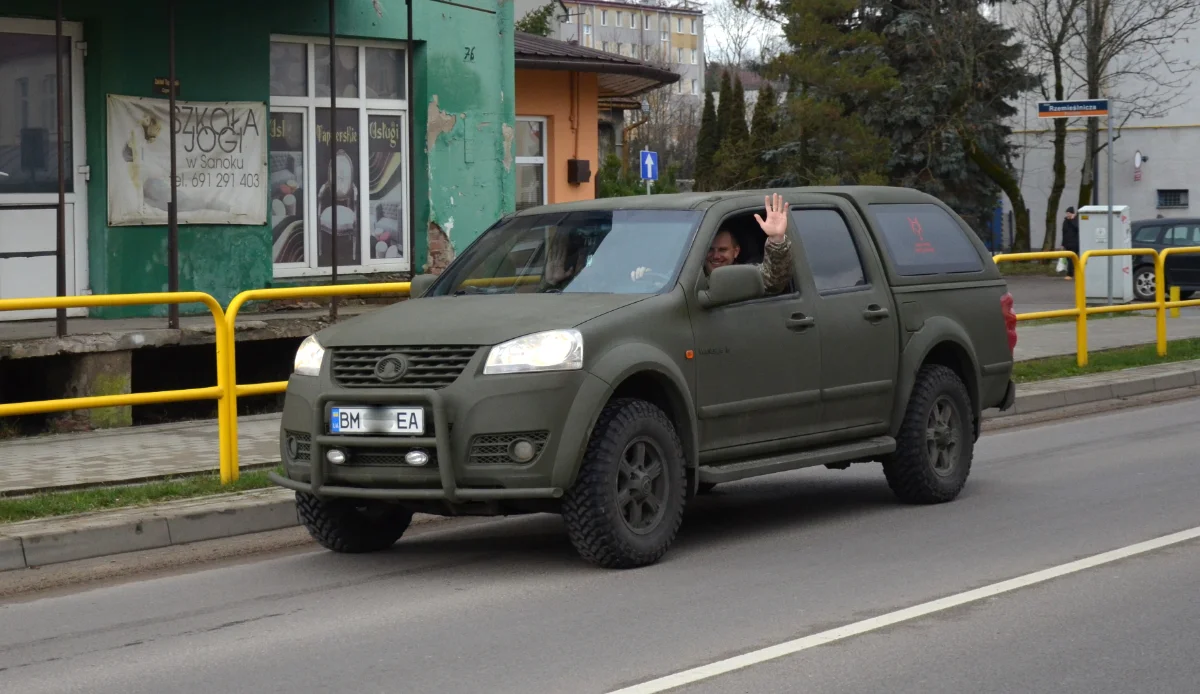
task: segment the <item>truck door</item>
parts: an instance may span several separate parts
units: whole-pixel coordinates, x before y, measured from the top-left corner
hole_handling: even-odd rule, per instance
[[[883,268],[865,229],[853,208],[841,199],[829,197],[827,202],[809,202],[797,196],[792,202],[791,216],[803,249],[798,256],[802,265],[801,272],[809,274],[815,286],[817,309],[820,316],[822,429],[826,433],[842,432],[846,439],[886,432],[894,400],[898,370],[899,340],[896,312]]]
[[[820,430],[820,382],[821,364],[820,321],[814,296],[794,290],[746,302],[708,309],[697,305],[694,290],[690,292],[689,308],[695,343],[696,403],[700,427],[700,448],[718,459],[748,453],[746,446],[771,442],[787,447]],[[723,216],[719,227],[705,225],[697,241],[705,252],[719,228],[734,228],[748,241],[743,246],[744,256],[754,252],[749,242],[757,232],[760,245],[765,238],[752,215],[763,211],[761,199],[755,208],[748,199],[743,209]],[[799,250],[794,228],[787,230],[795,249]],[[792,274],[795,287],[797,262],[794,252]]]

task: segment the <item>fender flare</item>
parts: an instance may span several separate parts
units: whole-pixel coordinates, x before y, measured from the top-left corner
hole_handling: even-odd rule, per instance
[[[944,316],[938,316],[927,319],[921,329],[912,335],[901,353],[897,396],[893,407],[891,436],[898,435],[919,370],[934,350],[941,345],[949,343],[961,350],[966,360],[966,384],[972,403],[975,426],[978,430],[982,412],[980,405],[980,386],[981,376],[978,356],[966,331],[960,324]]]
[[[601,413],[621,384],[631,377],[643,373],[653,374],[665,388],[674,408],[677,422],[678,434],[684,449],[686,464],[690,470],[698,465],[699,439],[698,421],[688,381],[681,369],[661,350],[641,342],[626,342],[609,349],[588,369],[591,374],[605,383],[606,387],[600,397],[587,404],[589,419],[580,444],[577,460],[581,460],[598,421]],[[574,481],[576,470],[571,470],[571,479],[559,479],[555,481],[556,486],[570,486]]]

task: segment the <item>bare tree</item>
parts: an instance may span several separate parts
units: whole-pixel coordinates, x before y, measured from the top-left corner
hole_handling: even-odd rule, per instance
[[[1152,118],[1161,117],[1180,104],[1180,99],[1190,84],[1197,65],[1173,53],[1172,48],[1200,24],[1200,0],[1084,0],[1082,11],[1073,14],[1073,29],[1082,44],[1079,59],[1066,61],[1067,68],[1086,85],[1087,98],[1108,97],[1120,110],[1120,123],[1113,128],[1120,137],[1119,129],[1133,117]],[[1095,184],[1095,162],[1104,147],[1099,141],[1099,120],[1091,117],[1087,125],[1087,139],[1079,201],[1081,205],[1091,201]]]
[[[1069,95],[1073,96],[1082,85],[1076,79],[1073,84],[1068,84],[1073,76],[1068,65],[1068,50],[1076,38],[1075,17],[1087,0],[1017,0],[1016,4],[1020,17],[1017,26],[1026,46],[1026,55],[1031,71],[1042,76],[1040,95],[1043,100],[1064,100]],[[1044,251],[1054,250],[1056,243],[1057,215],[1066,184],[1066,151],[1068,127],[1068,119],[1055,119],[1053,141],[1053,178],[1045,214]]]
[[[749,61],[760,57],[755,45],[779,33],[771,30],[774,26],[749,7],[740,6],[736,0],[716,0],[709,6],[705,16],[707,25],[716,31],[706,31],[706,41],[716,49],[707,51],[709,55],[721,64],[732,67],[745,68]]]

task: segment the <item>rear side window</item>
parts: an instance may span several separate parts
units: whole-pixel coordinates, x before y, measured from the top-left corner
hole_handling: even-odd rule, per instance
[[[1134,237],[1134,242],[1141,244],[1154,244],[1158,242],[1160,232],[1162,228],[1162,226],[1152,225],[1139,228]]]
[[[821,294],[866,285],[865,277],[859,254],[850,231],[843,217],[835,210],[813,209],[792,210],[792,217],[802,242],[806,258],[817,289]]]
[[[898,273],[903,276],[980,272],[984,268],[978,252],[959,224],[944,210],[935,204],[871,204],[869,208],[882,232],[883,238]]]

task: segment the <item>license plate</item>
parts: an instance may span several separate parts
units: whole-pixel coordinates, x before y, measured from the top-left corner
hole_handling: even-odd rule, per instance
[[[330,424],[330,432],[336,434],[424,435],[425,431],[424,412],[423,408],[397,408],[337,407],[331,409]]]

